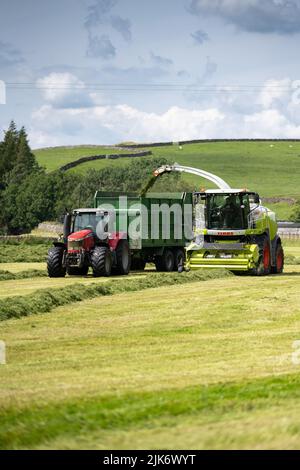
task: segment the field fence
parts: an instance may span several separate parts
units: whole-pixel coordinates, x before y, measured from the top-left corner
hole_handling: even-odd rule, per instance
[[[300,238],[300,228],[279,228],[278,231],[279,236],[284,239],[295,240],[299,240]]]

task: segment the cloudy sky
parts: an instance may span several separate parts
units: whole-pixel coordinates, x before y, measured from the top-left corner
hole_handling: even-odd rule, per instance
[[[300,33],[300,0],[47,0],[0,0],[0,79],[6,83],[6,104],[0,104],[0,128],[5,129],[11,119],[27,127],[33,147],[85,144],[111,144],[124,141],[178,140],[196,138],[274,137],[279,138],[300,137],[300,74],[299,55]]]

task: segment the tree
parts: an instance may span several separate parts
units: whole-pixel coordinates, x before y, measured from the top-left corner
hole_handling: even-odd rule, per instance
[[[0,150],[0,189],[2,189],[6,186],[7,182],[7,175],[13,168],[15,164],[17,157],[17,151],[19,135],[14,121],[11,121],[10,125],[8,129],[5,133],[4,140],[1,145]]]
[[[300,221],[300,200],[298,200],[290,217],[290,220],[294,222],[299,223]]]
[[[18,138],[17,142],[15,163],[12,170],[9,174],[9,181],[13,183],[20,183],[29,175],[37,171],[39,167],[36,161],[35,157],[31,151],[28,141],[28,138],[24,127],[22,127],[18,134]]]

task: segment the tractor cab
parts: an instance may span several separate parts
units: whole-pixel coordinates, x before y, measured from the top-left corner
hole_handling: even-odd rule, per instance
[[[95,209],[80,209],[73,212],[71,227],[71,236],[74,236],[74,234],[88,231],[92,235],[100,240],[106,240],[108,237],[108,232],[109,214],[107,211]]]

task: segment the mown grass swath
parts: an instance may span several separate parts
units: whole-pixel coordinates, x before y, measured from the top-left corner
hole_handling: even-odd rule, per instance
[[[46,277],[47,275],[46,269],[45,271],[39,270],[32,270],[22,271],[17,273],[13,273],[9,271],[4,271],[0,270],[0,281],[14,280],[27,279],[35,278],[40,277]]]
[[[6,320],[12,318],[18,318],[35,314],[50,312],[54,308],[74,302],[82,301],[100,296],[112,295],[124,292],[132,292],[152,288],[170,285],[180,285],[192,282],[203,281],[232,275],[224,270],[202,271],[204,272],[186,273],[180,274],[176,273],[160,274],[154,274],[146,276],[140,279],[128,279],[118,283],[111,281],[104,284],[92,284],[88,286],[77,284],[63,288],[55,289],[44,289],[38,290],[32,294],[25,296],[17,296],[8,298],[0,301],[0,321]]]
[[[206,386],[201,385],[180,389],[162,390],[158,392],[147,392],[94,397],[83,400],[68,400],[60,404],[36,405],[20,410],[12,407],[0,413],[1,420],[0,437],[0,448],[5,449],[34,447],[58,436],[62,439],[68,436],[83,435],[99,430],[130,430],[131,427],[140,428],[155,426],[155,419],[164,420],[165,426],[172,426],[172,418],[180,419],[185,416],[197,416],[199,423],[204,422],[214,414],[214,420],[229,418],[233,413],[248,410],[264,410],[275,405],[282,406],[288,400],[300,400],[300,376],[295,374],[274,378],[261,378],[256,380],[239,383],[228,383]]]
[[[20,239],[8,238],[5,240],[0,241],[0,263],[16,263],[20,262],[24,263],[31,262],[41,262],[46,261],[48,251],[51,245],[52,240],[35,238],[33,237],[28,238],[28,239],[24,237],[24,239]]]

